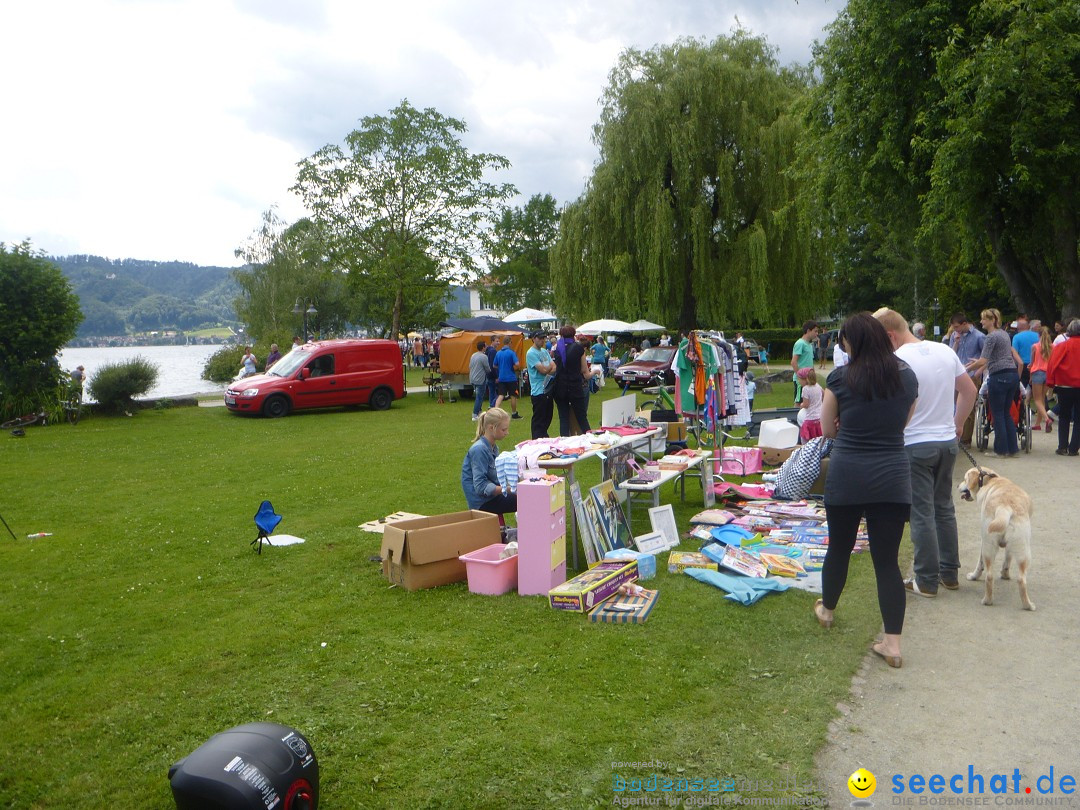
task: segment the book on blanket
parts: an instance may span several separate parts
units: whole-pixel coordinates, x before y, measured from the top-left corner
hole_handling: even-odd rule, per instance
[[[740,547],[728,545],[721,561],[722,566],[737,573],[752,577],[764,577],[768,574],[766,564],[758,557],[745,551]]]

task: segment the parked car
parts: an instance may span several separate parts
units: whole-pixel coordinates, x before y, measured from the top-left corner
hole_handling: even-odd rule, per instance
[[[615,379],[620,385],[639,386],[647,386],[657,372],[663,371],[666,384],[673,384],[675,380],[674,374],[670,368],[673,359],[677,350],[675,347],[653,347],[643,351],[633,360],[619,367],[615,372]]]
[[[376,410],[388,409],[394,400],[405,396],[405,379],[401,352],[396,342],[388,340],[355,339],[318,341],[295,347],[265,373],[234,381],[225,392],[224,399],[229,411],[277,417],[286,416],[291,410],[365,404]]]

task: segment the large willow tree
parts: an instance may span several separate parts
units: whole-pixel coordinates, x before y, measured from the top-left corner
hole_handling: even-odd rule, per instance
[[[793,322],[817,311],[825,295],[813,231],[798,207],[794,176],[789,173],[800,131],[792,106],[807,84],[803,73],[778,67],[774,50],[762,39],[740,31],[712,42],[685,40],[644,51],[629,49],[620,56],[603,96],[601,118],[593,132],[601,157],[584,194],[565,209],[552,259],[552,282],[558,308],[578,319],[596,316],[641,317],[681,327]]]

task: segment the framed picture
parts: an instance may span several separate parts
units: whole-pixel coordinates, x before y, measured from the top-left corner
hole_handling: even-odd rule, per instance
[[[649,508],[650,521],[654,532],[658,532],[663,536],[668,549],[679,545],[680,540],[673,507],[670,503],[657,507]]]
[[[598,562],[602,555],[598,555],[597,543],[594,536],[595,528],[585,509],[579,483],[575,480],[570,487],[570,492],[576,523],[587,563],[590,568]]]
[[[702,481],[704,496],[704,504],[706,508],[714,507],[716,500],[716,496],[714,487],[713,466],[712,457],[703,460],[701,465],[702,475]]]
[[[657,554],[669,548],[666,540],[661,532],[654,531],[649,533],[641,535],[635,538],[635,543],[639,551],[652,554]]]
[[[583,498],[583,509],[586,514],[585,525],[589,526],[589,533],[598,559],[602,559],[604,554],[612,548],[608,537],[605,531],[601,520],[600,511],[593,497]]]
[[[618,492],[618,485],[634,476],[637,465],[633,458],[632,448],[628,445],[609,450],[605,459],[604,478],[610,479]]]
[[[616,493],[614,482],[609,479],[592,488],[590,492],[597,507],[603,530],[607,537],[611,548],[628,548],[633,542],[633,536]]]

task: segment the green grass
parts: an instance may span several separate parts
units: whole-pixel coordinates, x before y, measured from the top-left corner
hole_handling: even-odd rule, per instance
[[[226,338],[231,337],[234,333],[229,327],[213,327],[184,333],[191,337],[204,338]]]
[[[412,593],[387,586],[375,561],[381,539],[357,530],[358,523],[401,509],[428,514],[461,510],[460,462],[475,432],[466,403],[442,404],[414,394],[384,413],[362,410],[303,413],[277,420],[236,417],[222,408],[179,408],[28,430],[25,439],[0,436],[0,511],[19,538],[1,537],[0,722],[11,742],[0,766],[0,792],[12,808],[99,808],[121,787],[126,807],[171,807],[167,768],[219,730],[263,718],[295,726],[308,736],[320,761],[324,807],[579,807],[611,804],[613,775],[647,777],[651,769],[613,768],[612,762],[663,761],[662,777],[811,780],[815,753],[879,622],[868,555],[857,558],[836,627],[826,633],[812,620],[812,596],[792,590],[744,608],[688,577],[661,572],[652,583],[662,594],[645,626],[592,625],[583,617],[550,610],[542,598],[474,596],[461,584]],[[264,497],[285,517],[278,531],[305,536],[307,544],[252,553],[253,514]],[[682,524],[701,507],[691,484],[686,505],[666,491]],[[530,408],[525,399],[509,439],[527,438]],[[587,463],[579,475],[584,487],[597,481],[599,465]],[[646,531],[647,510],[637,508],[634,531]],[[590,408],[599,422],[600,397]]]

